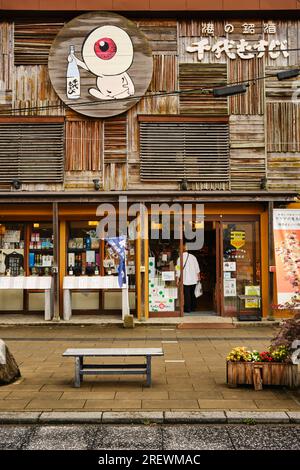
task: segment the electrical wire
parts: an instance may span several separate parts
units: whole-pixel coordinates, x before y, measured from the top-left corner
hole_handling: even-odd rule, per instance
[[[136,95],[132,97],[128,97],[125,101],[130,101],[137,102],[143,99],[149,99],[159,97],[174,96],[182,94],[207,94],[212,93],[213,89],[224,87],[228,86],[229,87],[234,85],[254,83],[261,80],[265,80],[272,77],[277,77],[278,70],[276,73],[256,77],[227,83],[216,87],[207,87],[195,88],[184,90],[175,90],[167,92],[157,92],[140,95]],[[11,113],[17,113],[33,111],[40,111],[51,109],[63,108],[64,105],[69,106],[62,102],[54,105],[38,106],[32,107],[14,108],[7,110],[0,110],[0,115],[8,116],[10,112]],[[109,99],[105,101],[97,101],[99,102],[90,101],[76,102],[76,108],[83,106],[107,105],[110,101]],[[117,100],[110,100],[116,104]],[[287,69],[290,71],[300,69]]]

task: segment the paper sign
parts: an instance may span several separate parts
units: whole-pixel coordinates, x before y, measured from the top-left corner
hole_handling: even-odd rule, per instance
[[[86,262],[89,263],[95,263],[95,252],[96,251],[88,250],[86,252]]]
[[[226,272],[225,270],[224,275],[224,279],[231,279],[231,272]]]
[[[165,281],[174,281],[175,279],[175,275],[174,271],[162,271],[162,280]]]
[[[8,243],[19,243],[20,241],[20,230],[6,230],[3,237],[3,242]]]
[[[223,270],[225,271],[229,271],[233,272],[236,271],[236,262],[224,262],[223,265]]]
[[[152,279],[155,277],[155,257],[149,257],[149,278]]]
[[[224,279],[224,297],[235,297],[236,295],[236,279],[229,279],[231,280]]]

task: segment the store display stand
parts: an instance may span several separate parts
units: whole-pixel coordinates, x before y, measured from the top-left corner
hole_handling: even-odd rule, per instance
[[[82,291],[99,289],[122,289],[122,320],[130,313],[129,306],[128,282],[121,287],[120,288],[117,276],[77,276],[65,276],[63,282],[63,320],[70,320],[72,316],[72,290]]]

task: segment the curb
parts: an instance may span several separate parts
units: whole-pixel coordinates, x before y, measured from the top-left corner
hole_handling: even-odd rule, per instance
[[[145,424],[232,424],[300,424],[300,412],[285,412],[233,411],[225,411],[209,411],[173,412],[165,411],[141,412],[137,411],[129,412],[108,412],[104,411],[92,412],[0,412],[0,424],[66,424]]]

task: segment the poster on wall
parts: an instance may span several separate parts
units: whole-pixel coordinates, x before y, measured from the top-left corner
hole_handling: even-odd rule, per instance
[[[235,297],[236,295],[236,279],[232,279],[234,278],[230,279],[224,279],[224,297]]]
[[[276,271],[277,293],[278,304],[283,308],[291,308],[300,309],[300,209],[275,209],[273,215],[274,241]]]

